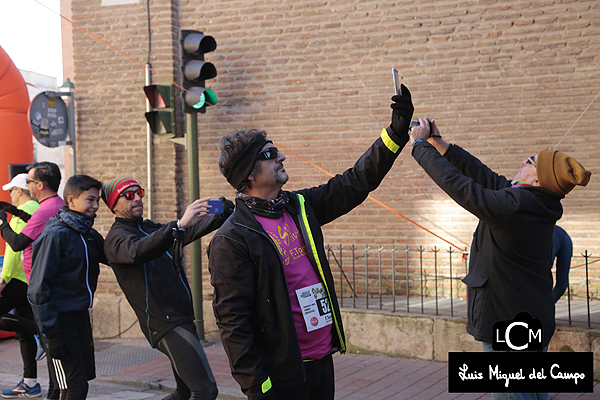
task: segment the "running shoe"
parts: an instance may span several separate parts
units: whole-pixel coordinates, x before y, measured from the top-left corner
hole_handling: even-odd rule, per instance
[[[7,398],[11,399],[16,398],[28,398],[41,397],[41,387],[39,383],[31,387],[25,384],[23,378],[16,386],[11,389],[5,389],[0,392],[0,394],[3,398]]]

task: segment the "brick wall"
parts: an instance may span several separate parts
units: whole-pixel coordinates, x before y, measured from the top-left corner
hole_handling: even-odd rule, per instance
[[[542,149],[556,146],[600,90],[600,4],[596,1],[351,1],[347,0],[295,1],[252,0],[238,1],[151,1],[152,53],[150,60],[154,68],[169,77],[179,75],[179,29],[200,29],[217,39],[217,51],[206,56],[218,69],[217,79],[206,82],[217,93],[219,104],[198,117],[201,196],[233,196],[233,191],[217,169],[219,137],[242,126],[227,114],[249,126],[265,129],[287,156],[285,166],[291,178],[285,189],[296,189],[324,182],[329,177],[292,154],[297,154],[335,175],[350,166],[390,122],[390,98],[393,93],[391,68],[396,66],[413,94],[416,116],[434,116],[445,138],[464,147],[497,172],[511,177],[520,167],[522,160]],[[146,133],[143,67],[75,28],[72,41],[63,45],[72,52],[74,77],[77,96],[79,170],[105,180],[124,174],[146,183]],[[477,220],[454,204],[426,175],[411,157],[409,144],[373,197],[461,248],[468,246]],[[574,156],[594,174],[587,188],[576,188],[563,202],[565,217],[558,223],[571,233],[576,251],[600,252],[600,182],[598,127],[600,102],[595,101],[557,148]],[[443,246],[449,245],[369,200],[348,215],[323,228],[331,244],[381,244]],[[145,1],[130,5],[101,7],[99,0],[70,0],[73,20],[143,63],[147,60],[148,38]],[[165,140],[154,139],[155,192],[154,219],[160,222],[175,219],[187,203],[184,149]],[[109,270],[102,273],[100,290],[110,293],[118,290]],[[109,229],[113,216],[103,207],[96,227],[104,234]],[[155,83],[167,83],[154,76]]]

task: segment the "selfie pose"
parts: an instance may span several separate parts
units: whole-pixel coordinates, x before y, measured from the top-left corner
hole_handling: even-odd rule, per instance
[[[187,207],[181,219],[163,225],[142,219],[144,190],[137,181],[127,178],[117,178],[105,183],[102,189],[102,197],[108,207],[116,216],[115,221],[106,237],[105,248],[106,256],[121,288],[138,318],[140,327],[152,347],[157,349],[169,357],[178,388],[167,398],[174,400],[214,400],[218,393],[216,383],[196,331],[191,292],[182,263],[182,247],[219,228],[232,212],[233,203],[222,198],[223,212],[219,214],[208,214],[207,198],[197,200]]]

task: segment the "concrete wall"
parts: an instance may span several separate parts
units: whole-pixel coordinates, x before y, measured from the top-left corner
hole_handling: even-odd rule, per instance
[[[474,340],[466,331],[466,320],[461,318],[442,317],[380,312],[344,309],[342,315],[349,351],[371,352],[390,356],[411,357],[427,360],[448,361],[448,352],[481,352],[481,343]],[[93,333],[95,338],[122,337],[143,337],[134,313],[124,298],[102,296],[97,299],[92,312]],[[595,369],[594,378],[600,381],[600,331],[562,327],[558,327],[550,342],[549,352],[593,352]],[[218,340],[218,332],[210,300],[203,303],[205,333],[207,339]]]

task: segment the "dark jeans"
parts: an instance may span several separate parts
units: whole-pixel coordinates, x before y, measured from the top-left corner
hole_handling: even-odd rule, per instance
[[[335,392],[334,368],[332,356],[328,355],[322,359],[311,361],[305,361],[304,365],[306,376],[306,381],[300,386],[290,388],[280,389],[274,385],[274,389],[276,394],[280,400],[333,400]]]
[[[1,293],[0,302],[0,330],[16,332],[20,345],[21,356],[23,361],[23,378],[37,378],[37,366],[35,358],[37,351],[37,344],[33,334],[37,331],[32,310],[27,298],[27,284],[17,279],[12,279]],[[14,314],[8,313],[14,309]]]
[[[549,396],[548,393],[492,393],[492,400],[548,400]],[[490,343],[483,342],[483,352],[497,352],[492,349],[492,344]],[[547,346],[541,351],[547,352],[548,346]]]

